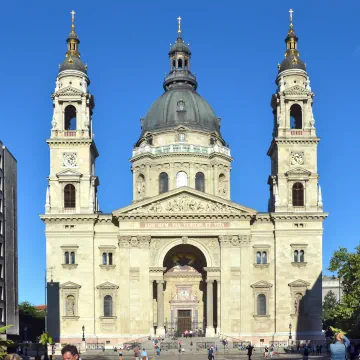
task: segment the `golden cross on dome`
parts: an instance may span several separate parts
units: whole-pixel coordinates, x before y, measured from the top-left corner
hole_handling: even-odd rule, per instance
[[[182,18],[180,16],[177,18],[178,22],[178,34],[180,35],[182,31],[181,30],[181,22]]]
[[[290,23],[292,23],[293,17],[293,12],[295,12],[291,9],[289,10],[290,16]]]
[[[75,14],[76,14],[74,10],[73,9],[70,13],[72,16],[72,24],[74,24],[75,18]]]

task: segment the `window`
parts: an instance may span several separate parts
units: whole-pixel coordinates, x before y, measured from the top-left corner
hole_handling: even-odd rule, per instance
[[[168,174],[164,172],[162,172],[159,176],[159,194],[161,194],[167,192],[169,189],[168,183],[169,181]]]
[[[292,200],[293,206],[304,206],[304,188],[302,183],[297,182],[293,185],[292,190]]]
[[[268,252],[264,251],[262,253],[262,264],[267,264],[267,253]]]
[[[256,264],[267,264],[267,252],[265,251],[257,251],[256,254]]]
[[[186,172],[180,171],[182,172],[178,172],[176,176],[176,186],[177,188],[185,186],[188,186],[188,176]]]
[[[174,71],[176,67],[176,63],[175,58],[172,62],[172,67]]]
[[[295,104],[291,106],[290,111],[290,125],[291,129],[302,129],[302,109],[300,105],[296,104]]]
[[[183,67],[182,63],[182,59],[180,59],[182,58],[178,59],[178,69],[182,69],[182,65]]]
[[[256,264],[261,264],[261,253],[259,250],[256,254]]]
[[[3,254],[3,243],[0,243],[0,255],[2,258]]]
[[[304,262],[304,250],[300,250],[300,262]]]
[[[71,261],[71,264],[76,264],[75,252],[71,252],[70,256],[71,260],[70,258]]]
[[[266,296],[263,294],[259,294],[257,297],[257,315],[266,315]]]
[[[65,130],[76,130],[76,108],[72,105],[68,105],[65,110],[65,127],[64,125]]]
[[[0,277],[2,280],[3,276],[3,266],[4,265],[0,264]]]
[[[64,189],[64,208],[75,208],[76,206],[76,193],[75,186],[72,184],[67,184]]]
[[[294,252],[294,262],[298,262],[299,260],[299,252],[300,251],[296,250]]]
[[[189,69],[188,68],[188,59],[185,59],[184,66],[185,66],[185,70]]]
[[[102,256],[102,261],[103,265],[107,265],[107,253],[103,253]]]
[[[202,172],[198,172],[195,177],[195,189],[200,191],[205,192],[205,177],[203,173]]]
[[[108,255],[109,265],[113,265],[113,254],[110,252]]]
[[[4,322],[3,315],[3,308],[0,308],[0,321],[3,322]]]
[[[4,234],[3,233],[2,228],[2,222],[0,219],[0,235]]]
[[[0,199],[0,212],[4,211],[2,209],[2,199]]]
[[[69,252],[65,252],[65,264],[70,264],[70,259]]]
[[[110,295],[106,295],[104,298],[104,317],[112,317],[112,297]]]
[[[0,300],[3,300],[3,288],[4,287],[0,286]]]

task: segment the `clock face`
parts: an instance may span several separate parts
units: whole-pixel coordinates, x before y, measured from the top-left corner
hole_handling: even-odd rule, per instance
[[[189,297],[189,290],[187,289],[183,289],[179,290],[179,296],[183,298],[185,298]]]
[[[63,156],[63,164],[65,167],[69,167],[72,168],[77,166],[77,158],[76,153],[64,153]]]
[[[291,156],[291,165],[303,165],[304,163],[304,158],[302,153],[293,153]]]

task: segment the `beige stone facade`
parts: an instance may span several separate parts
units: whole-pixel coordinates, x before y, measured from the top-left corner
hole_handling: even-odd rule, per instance
[[[278,88],[272,99],[274,118],[273,138],[268,152],[271,162],[269,212],[261,213],[230,200],[230,176],[232,157],[219,132],[208,131],[185,124],[143,133],[132,152],[133,204],[107,214],[98,212],[97,188],[99,183],[95,171],[95,160],[98,155],[92,132],[93,97],[88,91],[89,79],[84,72],[69,69],[60,71],[53,97],[54,111],[51,134],[48,141],[50,152],[50,170],[45,213],[42,217],[46,227],[46,252],[49,281],[59,285],[59,332],[52,335],[62,343],[80,343],[84,324],[88,347],[95,343],[116,345],[128,340],[185,330],[204,332],[208,335],[255,342],[288,341],[290,323],[293,339],[321,339],[321,286],[323,221],[327,215],[323,212],[317,170],[317,138],[312,110],[313,95],[306,70],[288,69],[280,72],[277,81]],[[76,120],[76,128],[70,129],[68,119]],[[69,106],[75,107],[75,113],[70,113]],[[229,121],[224,126],[232,127]]]

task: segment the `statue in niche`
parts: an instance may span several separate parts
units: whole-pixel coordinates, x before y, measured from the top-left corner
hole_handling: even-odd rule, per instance
[[[139,175],[137,181],[137,191],[139,198],[143,198],[145,195],[145,179],[143,175]]]
[[[298,315],[299,314],[300,304],[300,303],[302,299],[302,295],[301,294],[297,294],[295,295],[294,308],[294,314]]]
[[[226,180],[224,175],[220,175],[219,178],[218,186],[218,190],[219,196],[223,197],[224,196],[226,195]]]
[[[56,81],[55,93],[56,92],[58,91],[60,87],[59,79],[57,76]]]
[[[86,77],[82,77],[82,81],[81,83],[82,89],[85,94],[87,93],[87,82],[85,78]]]
[[[72,295],[68,295],[66,301],[66,315],[69,316],[75,316],[75,297]]]

